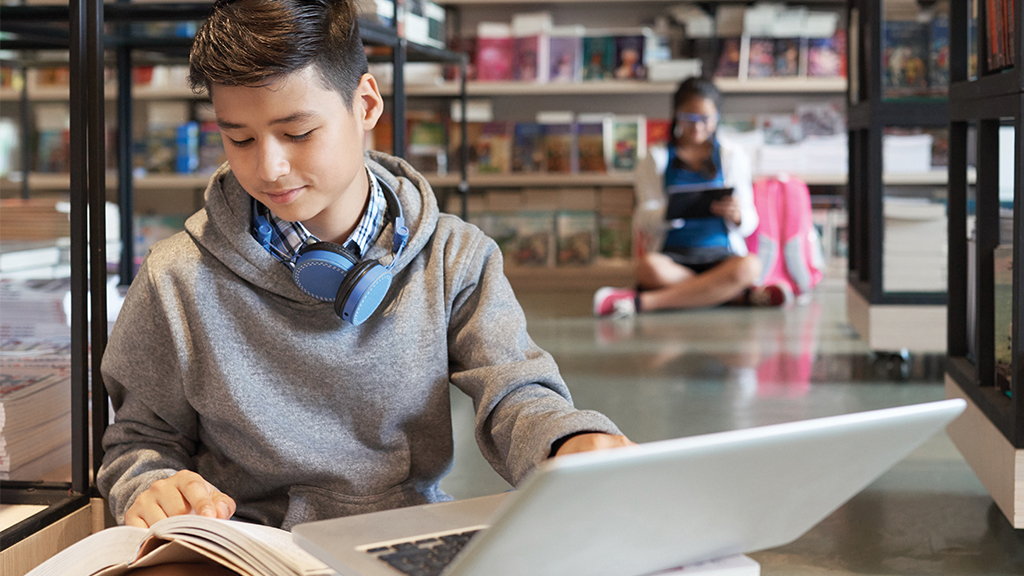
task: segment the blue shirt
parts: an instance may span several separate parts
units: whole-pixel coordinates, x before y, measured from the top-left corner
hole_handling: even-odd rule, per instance
[[[665,248],[678,247],[685,248],[730,246],[727,227],[723,218],[717,217],[709,217],[683,220],[682,225],[673,228],[666,234]],[[716,172],[714,177],[710,178],[703,174],[683,168],[677,158],[674,147],[670,147],[668,163],[665,173],[665,183],[666,189],[670,186],[692,186],[697,189],[718,188],[724,187],[724,178],[718,140],[713,141],[712,159]]]
[[[274,249],[271,253],[289,267],[293,268],[296,255],[304,245],[313,244],[321,240],[308,231],[301,222],[289,222],[279,218],[262,204],[253,199],[253,210],[265,216],[272,227],[271,244]],[[358,257],[362,256],[375,241],[382,227],[384,215],[387,205],[381,188],[376,176],[367,169],[370,190],[369,201],[363,216],[353,232],[343,246]],[[251,232],[256,238],[256,231],[252,228]]]

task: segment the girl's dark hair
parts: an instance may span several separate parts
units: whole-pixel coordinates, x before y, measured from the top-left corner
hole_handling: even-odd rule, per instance
[[[356,12],[350,0],[220,0],[197,33],[190,54],[189,85],[195,93],[209,92],[213,84],[241,86],[265,86],[284,76],[312,65],[326,89],[337,91],[347,106],[351,107],[355,91],[363,74],[368,73],[368,64],[359,33]]]
[[[691,77],[681,83],[673,97],[670,143],[673,147],[677,145],[677,128],[676,111],[692,99],[697,98],[710,99],[715,105],[716,109],[721,110],[722,97],[720,92],[712,81],[704,78]]]

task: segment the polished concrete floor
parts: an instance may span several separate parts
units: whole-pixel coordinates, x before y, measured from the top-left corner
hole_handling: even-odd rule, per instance
[[[644,315],[626,320],[596,320],[590,316],[590,293],[520,293],[532,337],[556,359],[579,407],[598,410],[610,416],[633,441],[644,442],[943,399],[943,357],[912,355],[906,360],[870,351],[846,322],[843,281],[828,279],[819,286],[810,302],[784,309],[723,308]],[[1024,530],[1013,530],[944,432],[935,437],[798,540],[783,547],[749,554],[762,565],[762,575],[903,575],[951,574],[1024,576]],[[458,498],[506,491],[509,486],[486,465],[473,442],[471,403],[459,393],[454,403],[457,464],[443,486]]]

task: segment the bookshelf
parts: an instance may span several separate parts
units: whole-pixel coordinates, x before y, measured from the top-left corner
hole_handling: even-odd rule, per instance
[[[944,129],[948,123],[948,106],[942,85],[933,78],[912,77],[898,67],[884,65],[900,47],[896,41],[906,42],[915,59],[928,61],[931,37],[938,35],[932,28],[944,21],[943,2],[933,3],[931,24],[923,24],[919,6],[912,0],[851,0],[848,6],[850,80],[847,93],[847,117],[849,132],[849,250],[847,292],[847,319],[874,351],[944,353],[946,345],[946,326],[945,217],[946,168],[933,166],[934,137],[928,134],[906,136],[922,129]],[[915,40],[924,35],[923,45],[913,44],[898,35],[902,25]],[[923,162],[924,166],[909,173],[893,171]]]
[[[1022,210],[1024,201],[1024,54],[1020,22],[1024,9],[1022,0],[1010,0],[1017,24],[1005,47],[1014,62],[1010,68],[997,68],[989,57],[988,2],[969,2],[955,3],[951,19],[950,153],[949,206],[949,258],[948,359],[945,395],[967,399],[968,411],[950,426],[948,434],[1014,528],[1024,529],[1024,361],[1024,329],[1021,322],[1024,287],[1021,260],[1024,249]],[[971,186],[966,178],[971,140],[978,150],[976,186]],[[1004,381],[997,367],[997,346],[1005,346],[1006,335],[1011,339]],[[1011,268],[1007,271],[1005,259],[997,271],[997,250],[1000,246],[1009,248]],[[1001,230],[1001,209],[1011,209],[1013,223],[1009,230]],[[1010,335],[1000,330],[999,317],[1009,312]],[[972,52],[978,56],[974,66],[969,59]]]
[[[466,88],[469,97],[496,96],[540,96],[567,95],[574,96],[639,94],[672,95],[678,87],[678,82],[660,82],[640,80],[607,80],[570,83],[535,83],[515,81],[468,81]],[[778,78],[745,80],[718,78],[715,82],[722,94],[843,94],[846,90],[846,78]],[[409,85],[406,92],[411,96],[454,96],[458,94],[460,86],[449,82],[435,85]]]

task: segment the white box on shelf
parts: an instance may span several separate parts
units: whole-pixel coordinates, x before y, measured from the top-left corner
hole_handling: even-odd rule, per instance
[[[933,136],[928,134],[904,135],[887,134],[883,136],[883,171],[890,173],[924,173],[931,171]]]

